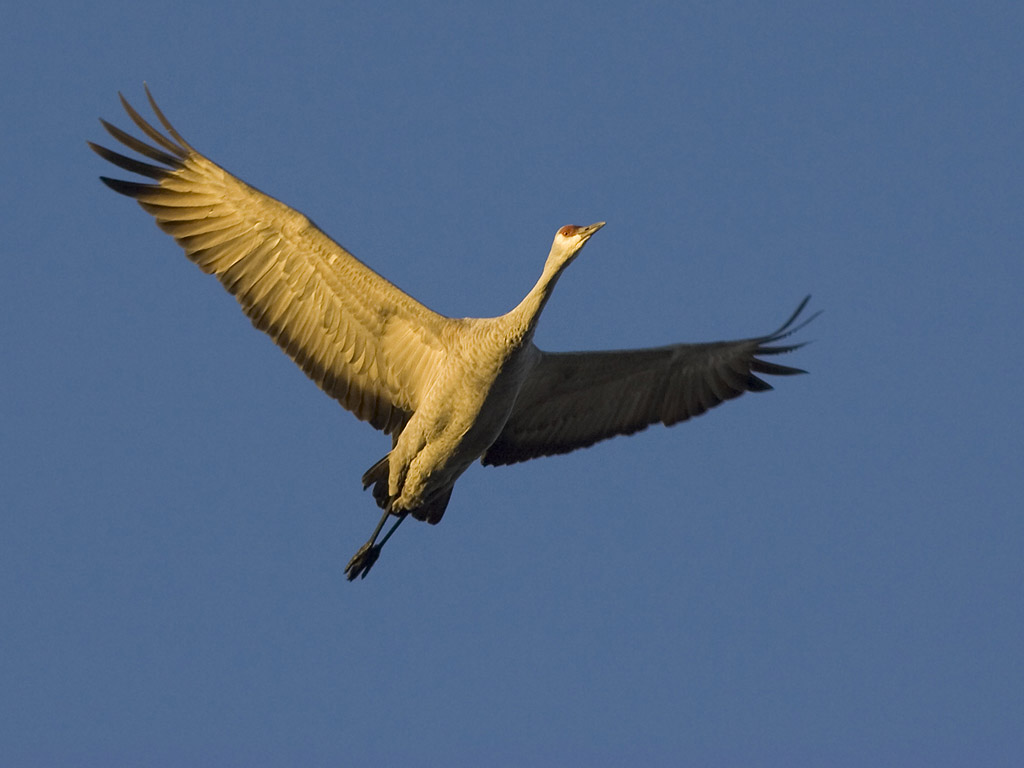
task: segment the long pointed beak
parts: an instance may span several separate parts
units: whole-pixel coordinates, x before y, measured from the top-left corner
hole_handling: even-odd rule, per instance
[[[577,234],[581,236],[585,242],[588,239],[607,223],[602,221],[603,222],[598,222],[588,226],[580,228]]]

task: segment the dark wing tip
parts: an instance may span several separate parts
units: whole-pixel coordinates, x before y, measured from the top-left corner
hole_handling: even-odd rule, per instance
[[[118,141],[129,148],[143,155],[173,168],[181,167],[182,158],[177,155],[172,155],[138,139],[101,118],[100,121],[106,131]]]
[[[122,107],[135,124],[156,146],[144,145],[147,149],[141,149],[138,145],[142,143],[101,120],[107,130],[118,139],[133,149],[165,163],[166,152],[174,159],[167,164],[175,164],[186,159],[193,149],[173,127],[158,107],[146,85],[147,97],[153,112],[170,136],[169,138],[144,119],[120,91],[118,94]]]
[[[765,361],[755,358],[751,365],[751,370],[761,374],[784,376],[790,375],[807,374],[806,370],[794,367],[781,365]]]
[[[810,342],[781,345],[773,345],[772,343],[790,336],[802,329],[821,314],[821,309],[809,317],[794,325],[812,297],[807,295],[784,324],[773,333],[759,339],[752,355],[759,356],[784,354],[801,348]],[[808,373],[804,369],[777,364],[753,357],[750,363],[750,373],[747,384],[749,391],[765,391],[773,388],[754,374],[758,373],[767,375],[786,376]]]
[[[144,88],[148,101],[153,112],[170,135],[183,148],[194,151],[187,141],[179,134],[166,117],[157,104],[149,88],[148,83],[144,82]]]
[[[95,152],[106,160],[121,168],[140,175],[159,180],[167,176],[169,172],[166,168],[155,166],[126,156],[89,141],[88,146]]]
[[[760,345],[758,346],[757,353],[761,355],[768,355],[783,354],[791,352],[801,348],[812,342],[802,342],[797,344],[778,346],[766,346]]]
[[[186,159],[193,150],[170,124],[157,106],[147,86],[146,94],[154,113],[170,136],[166,136],[141,117],[122,94],[118,94],[122,105],[130,118],[152,143],[139,139],[100,118],[100,122],[111,136],[129,149],[166,166],[162,167],[129,157],[90,141],[87,145],[101,157],[119,168],[159,181],[164,179],[175,171],[183,167]],[[118,193],[136,198],[160,189],[158,185],[122,180],[101,176],[102,182]]]
[[[103,183],[116,192],[129,197],[136,198],[144,194],[158,190],[160,186],[110,178],[103,176],[98,177]]]
[[[746,384],[748,391],[757,392],[769,391],[775,389],[772,385],[756,376],[751,373],[748,375]]]
[[[779,327],[776,331],[762,338],[762,343],[768,343],[780,340],[789,336],[797,332],[805,327],[823,312],[819,310],[795,326],[794,323],[805,309],[811,298],[809,293],[800,303],[796,309],[783,325]]]

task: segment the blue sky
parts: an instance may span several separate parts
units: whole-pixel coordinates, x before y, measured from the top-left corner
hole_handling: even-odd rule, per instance
[[[1024,12],[1017,3],[511,3],[346,3],[146,6],[103,1],[84,6],[26,2],[7,9],[0,37],[6,280],[0,281],[0,327],[4,332],[0,576],[5,612],[0,672],[0,741],[11,765],[527,765],[795,765],[1012,765],[1024,750],[1024,563],[1021,298],[1024,244]],[[670,430],[658,428],[559,458],[466,472],[439,527],[406,523],[365,582],[347,583],[342,570],[378,517],[358,478],[389,444],[318,391],[137,206],[97,182],[109,169],[84,143],[106,139],[96,117],[127,127],[116,92],[144,106],[143,79],[186,139],[229,170],[306,213],[357,256],[432,308],[450,315],[495,315],[512,308],[536,280],[554,232],[563,224],[608,221],[561,280],[536,335],[544,349],[614,348],[748,336],[773,330],[808,292],[824,314],[800,335],[815,342],[782,361],[811,370]]]

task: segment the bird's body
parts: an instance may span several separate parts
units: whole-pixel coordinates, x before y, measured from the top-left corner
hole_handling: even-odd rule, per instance
[[[771,388],[753,373],[785,375],[803,371],[760,360],[756,356],[790,351],[800,345],[770,346],[803,326],[791,327],[807,300],[776,333],[744,340],[608,352],[552,354],[539,350],[532,341],[539,316],[561,274],[603,222],[586,227],[566,226],[558,231],[538,283],[512,311],[494,318],[449,318],[431,311],[364,265],[298,212],[245,184],[194,150],[167,121],[147,91],[151,106],[169,135],[155,130],[121,97],[127,113],[154,144],[148,144],[106,123],[102,123],[119,142],[162,165],[154,166],[90,144],[107,161],[156,181],[152,185],[102,178],[113,189],[136,199],[204,271],[216,275],[257,327],[267,332],[325,392],[361,419],[392,436],[392,450],[362,477],[384,512],[376,532],[348,566],[349,578],[367,575],[390,531],[379,544],[375,540],[389,515],[439,522],[448,504],[454,482],[472,463],[503,464],[574,450],[615,435],[632,433],[653,423],[674,424],[746,391]]]
[[[541,278],[516,309],[495,318],[465,318],[455,321],[451,333],[442,336],[444,352],[423,386],[421,400],[387,457],[387,504],[394,513],[406,512],[432,523],[439,522],[456,479],[492,445],[508,421],[518,393],[541,355],[531,342],[537,321],[559,275],[590,236],[602,226],[604,222],[586,227],[563,227],[557,235]],[[382,466],[363,479],[366,485],[384,481]],[[374,493],[379,502],[384,499],[383,486]]]

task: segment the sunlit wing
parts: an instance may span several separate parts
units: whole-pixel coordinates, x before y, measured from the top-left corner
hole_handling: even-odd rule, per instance
[[[193,149],[165,118],[146,88],[147,98],[166,135],[148,123],[121,97],[126,112],[152,143],[147,143],[101,120],[108,132],[128,148],[159,164],[155,166],[89,143],[99,155],[119,167],[154,180],[152,184],[100,178],[113,189],[136,200],[203,271],[213,275],[233,294],[255,326],[269,334],[318,386],[361,419],[388,433],[399,432],[415,409],[441,353],[441,338],[449,319],[426,308],[352,256],[298,212],[241,181]]]
[[[797,326],[793,325],[809,300],[807,296],[785,324],[771,335],[742,340],[696,344],[682,344],[634,350],[569,353],[542,353],[538,363],[524,383],[512,413],[501,434],[482,458],[483,464],[508,464],[543,456],[569,452],[617,435],[629,435],[656,423],[671,425],[690,418],[745,392],[769,390],[773,387],[756,375],[794,375],[806,371],[769,362],[759,358],[799,349],[802,344],[773,346],[814,319],[816,314]]]

